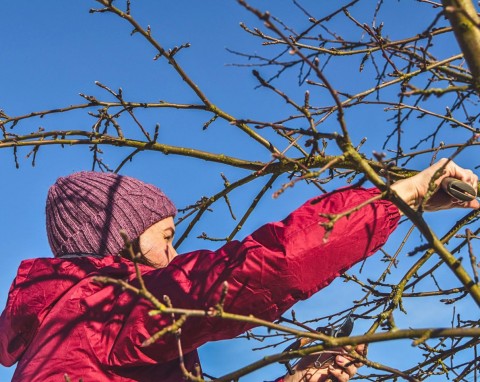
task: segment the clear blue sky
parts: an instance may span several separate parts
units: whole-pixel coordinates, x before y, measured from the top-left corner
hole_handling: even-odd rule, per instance
[[[164,61],[153,61],[154,51],[141,37],[129,35],[131,29],[123,20],[107,14],[89,14],[88,10],[97,4],[93,1],[71,1],[47,0],[29,2],[7,1],[2,4],[0,75],[0,108],[12,116],[85,102],[78,93],[91,94],[103,99],[111,99],[93,83],[99,81],[114,89],[122,86],[126,100],[147,101],[198,102]],[[226,65],[241,60],[227,52],[225,48],[251,52],[261,51],[261,45],[239,27],[239,21],[257,25],[257,21],[233,0],[133,1],[133,13],[143,25],[151,24],[154,35],[166,49],[189,41],[192,47],[178,54],[178,60],[186,71],[217,105],[238,118],[271,119],[284,104],[266,90],[255,90],[256,82],[249,69]],[[91,168],[91,154],[86,147],[40,148],[34,168],[27,156],[29,149],[18,150],[20,169],[16,169],[12,150],[0,150],[1,201],[0,230],[3,234],[1,254],[0,305],[5,303],[9,287],[21,259],[52,256],[45,235],[44,206],[47,190],[57,177],[77,171]],[[222,168],[217,165],[153,153],[143,153],[121,171],[157,185],[170,195],[179,207],[194,203],[201,195],[211,195],[222,188],[221,171],[234,180],[247,173]],[[147,127],[160,123],[160,139],[171,144],[198,148],[240,157],[268,161],[269,154],[257,145],[248,142],[238,130],[226,124],[212,125],[206,132],[201,129],[207,118],[198,111],[157,111],[139,114]],[[220,375],[258,358],[260,353],[248,350],[258,345],[235,340],[225,343],[211,344],[201,349],[204,370],[213,375]],[[266,198],[241,232],[242,236],[265,222],[284,217],[290,210],[315,193],[315,189],[299,185],[279,199]],[[350,117],[354,140],[368,135],[369,142],[364,151],[369,154],[373,149],[382,150],[378,145],[387,130],[379,133],[377,127],[387,124],[388,115],[370,113],[366,110]],[[87,129],[95,121],[83,111],[24,122],[15,128],[17,135],[42,127],[49,129]],[[297,309],[307,318],[327,314],[342,306],[342,298],[349,300],[348,291],[335,284],[309,302],[301,303]],[[385,7],[378,20],[392,23],[399,18],[408,19],[408,25],[424,22],[422,12],[409,12],[418,2],[407,0]],[[222,236],[234,223],[223,224],[227,219],[225,206],[219,206],[211,217],[198,227],[195,236],[205,231],[214,236]],[[294,10],[289,1],[256,1],[258,5],[304,26],[309,24],[298,10]],[[239,215],[262,186],[263,182],[255,182],[233,200]],[[105,148],[105,161],[114,168],[131,151]],[[244,380],[253,382],[278,376],[284,369],[272,367]],[[213,245],[192,238],[181,246],[180,252]],[[421,328],[424,312],[414,307],[408,318]],[[332,7],[330,1],[309,1],[301,2],[307,7]],[[348,71],[356,68],[339,68],[343,74],[334,77],[335,82],[349,81]],[[0,381],[8,381],[13,373],[13,368],[0,368]],[[292,84],[279,82],[297,97],[302,91]],[[357,10],[368,21],[373,8]],[[471,163],[471,153],[459,159],[465,166]],[[382,345],[371,351],[382,360]],[[395,38],[403,36],[401,29],[390,29]],[[441,219],[431,220],[441,232]],[[444,219],[454,219],[457,215],[439,214]],[[448,325],[448,321],[439,318],[438,325]],[[124,128],[135,128],[127,123]],[[397,239],[404,230],[401,226]]]

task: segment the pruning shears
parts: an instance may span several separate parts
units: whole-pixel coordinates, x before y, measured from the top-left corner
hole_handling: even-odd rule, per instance
[[[316,328],[314,332],[323,334],[328,336],[335,337],[348,337],[353,330],[354,324],[353,318],[349,315],[340,325],[336,326],[332,326],[320,327]],[[287,352],[295,351],[306,346],[315,340],[308,338],[303,337],[298,339],[293,343],[283,350]],[[322,368],[325,364],[333,359],[336,356],[334,355],[322,361],[319,359],[323,356],[323,352],[319,354],[317,359],[313,363],[314,367],[318,369]],[[292,375],[296,372],[289,361],[280,362],[285,365],[289,374]]]
[[[461,201],[467,202],[472,200],[477,197],[477,193],[474,187],[462,181],[452,177],[448,177],[443,179],[441,185],[443,190],[449,195]]]

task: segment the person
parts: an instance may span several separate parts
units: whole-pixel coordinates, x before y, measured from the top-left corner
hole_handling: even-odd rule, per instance
[[[95,276],[107,276],[139,285],[133,262],[122,256],[124,245],[121,230],[138,246],[142,260],[139,266],[146,288],[160,300],[166,294],[175,308],[207,309],[220,301],[224,281],[229,283],[224,302],[225,311],[273,321],[298,301],[309,297],[352,266],[377,251],[395,228],[400,216],[398,208],[388,200],[378,199],[336,222],[326,241],[323,214],[336,214],[351,209],[379,194],[380,190],[349,187],[313,198],[295,210],[283,221],[266,224],[241,241],[231,241],[216,251],[200,250],[178,256],[173,246],[175,205],[160,189],[130,177],[98,172],[79,172],[57,180],[48,193],[46,207],[47,235],[54,257],[22,261],[9,293],[7,304],[0,318],[0,362],[7,367],[18,362],[13,378],[14,382],[45,382],[69,380],[73,382],[183,381],[183,373],[179,365],[179,352],[176,336],[166,334],[149,346],[141,346],[146,339],[171,323],[171,315],[152,316],[148,314],[152,307],[148,301],[117,285],[95,282]],[[201,367],[196,349],[206,342],[232,338],[251,328],[251,324],[212,317],[191,317],[182,325],[180,339],[185,369],[193,373]],[[478,179],[472,172],[444,159],[412,177],[392,184],[392,189],[411,206],[418,206],[428,191],[430,182],[440,168],[445,167],[435,183],[437,187],[445,176],[454,177],[476,187]],[[334,364],[320,370],[313,369],[311,365],[299,367],[294,375],[287,374],[277,381],[323,381],[330,377],[345,382],[356,372],[358,366],[345,354],[338,354]],[[427,211],[456,207],[479,208],[478,200],[460,203],[439,190],[423,205]]]

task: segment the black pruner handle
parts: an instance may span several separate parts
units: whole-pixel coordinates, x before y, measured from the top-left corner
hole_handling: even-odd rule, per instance
[[[477,194],[475,189],[470,185],[462,181],[452,177],[448,177],[443,179],[441,184],[442,188],[446,193],[455,198],[461,201],[467,202],[472,200],[476,198]]]

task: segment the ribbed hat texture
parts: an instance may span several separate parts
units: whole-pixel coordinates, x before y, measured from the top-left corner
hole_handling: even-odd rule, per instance
[[[135,239],[148,228],[158,221],[176,214],[176,208],[170,199],[157,187],[127,176],[122,176],[111,173],[89,172],[78,172],[66,177],[60,177],[49,190],[46,205],[46,220],[48,240],[55,256],[61,256],[67,254],[96,254],[101,256],[118,254],[124,246],[124,242],[119,232],[124,229],[130,239]]]

